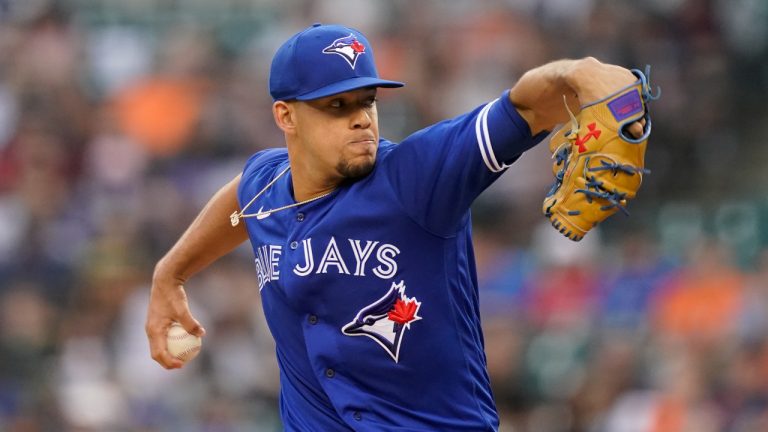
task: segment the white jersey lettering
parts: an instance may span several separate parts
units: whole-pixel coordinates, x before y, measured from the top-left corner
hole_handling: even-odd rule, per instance
[[[279,279],[279,261],[282,250],[281,246],[275,245],[261,245],[256,250],[256,256],[255,263],[258,281],[259,291],[270,281]]]
[[[296,265],[293,270],[294,273],[299,276],[307,276],[313,271],[314,267],[314,261],[313,254],[311,246],[311,237],[306,239],[302,240],[302,244],[304,251],[304,259],[305,265],[303,266]]]
[[[279,264],[280,256],[282,252],[282,247],[278,245],[270,245],[269,248],[270,270],[271,280],[279,280],[280,273],[279,270]]]
[[[365,276],[365,265],[367,261],[370,257],[375,247],[379,242],[377,241],[366,241],[366,244],[364,248],[361,248],[361,241],[357,240],[349,239],[352,248],[355,255],[356,263],[355,276]]]
[[[381,264],[373,269],[373,273],[377,276],[383,279],[388,279],[393,277],[397,271],[397,263],[394,259],[395,256],[400,253],[400,250],[396,247],[390,244],[384,244],[377,250],[377,258]]]
[[[316,273],[327,273],[327,268],[332,265],[337,267],[339,273],[344,274],[350,274],[346,265],[336,244],[335,237],[331,237],[317,270]]]
[[[400,251],[396,246],[378,241],[351,239],[347,239],[351,247],[355,262],[354,272],[350,272],[347,262],[353,258],[349,254],[349,250],[340,248],[335,237],[331,237],[324,248],[322,256],[316,267],[312,242],[312,238],[308,238],[301,241],[301,246],[303,250],[303,261],[299,261],[292,269],[293,273],[302,277],[314,274],[327,274],[330,267],[336,267],[336,273],[341,274],[366,277],[368,271],[372,271],[374,275],[382,279],[391,279],[396,273],[398,269],[396,258]],[[265,270],[272,279],[280,278],[277,263],[283,250],[273,252],[271,263],[273,267]],[[378,263],[370,264],[370,258],[375,255]],[[267,254],[267,249],[265,251],[258,254]],[[346,261],[343,254],[347,254]]]

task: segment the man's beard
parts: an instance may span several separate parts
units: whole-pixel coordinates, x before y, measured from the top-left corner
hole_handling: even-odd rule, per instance
[[[338,173],[345,179],[350,180],[355,180],[367,176],[374,169],[375,161],[354,164],[350,164],[347,160],[341,160],[336,167]]]

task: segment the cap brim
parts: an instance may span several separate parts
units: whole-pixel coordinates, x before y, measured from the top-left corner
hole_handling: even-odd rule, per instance
[[[294,99],[302,101],[312,100],[362,88],[375,87],[394,88],[403,87],[405,84],[401,82],[386,80],[370,77],[356,77],[334,83],[329,85],[298,96]]]

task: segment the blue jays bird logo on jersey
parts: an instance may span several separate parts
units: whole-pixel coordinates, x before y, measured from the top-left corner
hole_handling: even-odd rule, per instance
[[[393,283],[389,291],[381,298],[359,311],[354,320],[342,327],[342,333],[349,336],[366,336],[372,339],[387,351],[394,361],[398,362],[401,343],[406,329],[410,329],[411,323],[422,318],[417,314],[422,304],[414,297],[410,298],[405,295],[405,285],[403,281],[399,283]]]
[[[354,69],[358,57],[365,53],[366,48],[352,33],[349,36],[337,39],[330,45],[328,47],[324,48],[322,52],[326,54],[336,54],[345,59],[350,66]]]

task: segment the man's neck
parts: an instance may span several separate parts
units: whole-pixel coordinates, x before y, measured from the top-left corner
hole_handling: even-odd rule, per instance
[[[334,178],[330,179],[317,171],[302,165],[302,164],[291,160],[291,177],[293,189],[294,200],[299,202],[311,199],[328,193],[334,190],[341,182],[342,178]]]

